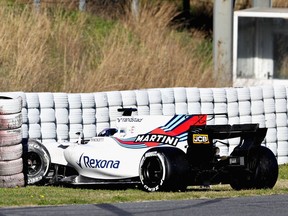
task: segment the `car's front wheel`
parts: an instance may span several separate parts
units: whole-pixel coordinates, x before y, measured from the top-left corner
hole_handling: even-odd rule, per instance
[[[187,186],[188,178],[189,165],[185,154],[182,150],[172,147],[157,147],[149,150],[144,154],[140,162],[139,173],[140,179],[144,190],[149,192],[158,191],[172,191],[185,190]]]
[[[27,184],[29,185],[34,184],[38,184],[43,183],[45,178],[48,173],[51,160],[50,161],[50,156],[48,150],[40,143],[35,140],[28,140],[27,146],[26,150],[24,154],[24,162],[25,170],[27,174]]]

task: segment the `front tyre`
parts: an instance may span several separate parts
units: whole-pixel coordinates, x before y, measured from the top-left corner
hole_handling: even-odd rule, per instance
[[[24,155],[25,167],[27,175],[27,183],[28,185],[44,183],[46,175],[48,174],[49,168],[51,161],[49,153],[45,146],[35,140],[28,140],[27,147],[27,149]]]
[[[188,176],[189,166],[185,153],[181,150],[174,147],[157,147],[149,150],[144,154],[140,162],[139,170],[139,174],[143,189],[149,192],[158,191],[182,191],[186,189],[188,180]]]

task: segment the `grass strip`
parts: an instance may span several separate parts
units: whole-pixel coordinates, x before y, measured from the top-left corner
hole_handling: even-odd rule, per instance
[[[75,188],[55,186],[29,186],[21,188],[0,188],[0,195],[2,198],[0,201],[0,207],[38,206],[49,205],[60,205],[83,204],[117,203],[120,202],[138,202],[142,201],[165,200],[201,199],[209,199],[233,197],[252,196],[260,196],[267,195],[284,194],[288,194],[288,165],[281,165],[279,171],[279,178],[274,188],[272,189],[250,190],[246,190],[236,191],[231,188],[230,185],[214,185],[209,189],[203,189],[197,186],[188,187],[187,191],[183,192],[161,192],[147,193],[137,188],[115,189],[104,189],[100,187],[94,188]]]

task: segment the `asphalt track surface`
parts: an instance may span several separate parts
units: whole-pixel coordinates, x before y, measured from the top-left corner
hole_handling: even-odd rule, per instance
[[[207,199],[187,200],[165,201],[154,201],[146,202],[128,203],[84,205],[53,206],[18,208],[0,208],[0,216],[15,216],[19,215],[40,216],[57,216],[67,215],[71,216],[78,215],[88,216],[93,215],[103,215],[120,216],[125,215],[129,216],[140,215],[155,215],[159,216],[182,215],[209,216],[255,216],[288,216],[288,194],[286,195],[276,195],[249,197],[229,198]]]

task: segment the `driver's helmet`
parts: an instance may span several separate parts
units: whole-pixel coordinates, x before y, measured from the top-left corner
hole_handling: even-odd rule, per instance
[[[119,131],[115,128],[106,128],[104,129],[100,132],[99,132],[98,136],[103,137],[107,137],[112,136]]]

